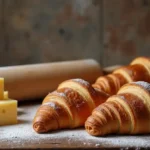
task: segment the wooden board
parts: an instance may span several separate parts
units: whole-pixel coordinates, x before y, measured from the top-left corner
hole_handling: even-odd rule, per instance
[[[5,126],[1,126],[0,129],[0,148],[6,149],[13,148],[29,149],[46,148],[129,148],[133,147],[135,148],[139,148],[143,147],[148,149],[148,146],[150,149],[150,135],[130,136],[118,136],[114,135],[103,137],[94,137],[89,135],[84,129],[84,128],[69,130],[65,130],[57,131],[46,134],[36,134],[32,128],[32,120],[38,107],[39,107],[40,103],[33,103],[31,104],[27,104],[21,105],[18,109],[18,123],[17,125]]]

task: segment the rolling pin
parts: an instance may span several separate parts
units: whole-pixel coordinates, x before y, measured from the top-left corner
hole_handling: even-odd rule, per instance
[[[44,98],[48,93],[57,88],[57,87],[62,81],[73,78],[81,78],[86,80],[92,83],[96,80],[96,78],[102,75],[101,67],[100,67],[99,63],[92,59],[86,59],[82,60],[76,60],[72,61],[56,62],[51,63],[35,64],[27,65],[13,66],[1,67],[0,70],[0,77],[3,77],[5,80],[5,90],[9,91],[9,97],[15,99],[19,101],[26,100],[42,98]]]

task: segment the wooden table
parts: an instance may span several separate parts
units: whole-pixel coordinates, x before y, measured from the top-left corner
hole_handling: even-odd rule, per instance
[[[0,129],[0,148],[6,149],[13,148],[18,148],[25,149],[23,148],[32,149],[42,148],[40,149],[49,148],[134,148],[143,148],[143,147],[147,149],[150,148],[150,135],[128,136],[118,136],[114,135],[103,137],[94,137],[89,135],[83,128],[71,130],[65,130],[57,131],[46,134],[36,134],[32,128],[32,120],[35,114],[35,113],[41,102],[38,103],[22,104],[18,109],[18,123],[17,125],[5,126],[1,126]]]

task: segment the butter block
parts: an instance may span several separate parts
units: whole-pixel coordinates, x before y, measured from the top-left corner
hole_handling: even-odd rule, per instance
[[[17,100],[13,100],[9,99],[10,100],[1,100],[0,103],[0,126],[3,125],[7,125],[16,124],[17,122]]]
[[[4,78],[0,78],[0,100],[3,100],[4,98]]]
[[[9,99],[8,92],[9,91],[4,91],[4,100],[8,100]]]

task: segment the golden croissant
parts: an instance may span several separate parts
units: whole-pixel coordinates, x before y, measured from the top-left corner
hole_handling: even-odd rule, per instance
[[[146,82],[140,81],[139,82],[135,82],[126,84],[123,86],[121,88],[116,95],[109,97],[106,102],[94,109],[91,116],[89,116],[85,123],[85,127],[87,132],[92,135],[97,136],[101,136],[114,133],[119,134],[139,134],[150,133],[150,84]]]
[[[36,132],[40,133],[65,128],[73,128],[83,126],[87,118],[91,113],[93,109],[102,103],[109,97],[109,95],[103,92],[93,88],[88,82],[81,79],[71,79],[73,80],[68,80],[61,83],[57,89],[57,90],[47,95],[43,101],[42,105],[39,108],[37,112],[33,121],[33,128]]]
[[[38,109],[33,121],[33,128],[37,133],[52,131],[50,130],[55,130],[63,128],[73,128],[83,126],[87,118],[91,113],[94,108],[106,101],[106,100],[111,94],[116,94],[120,87],[128,82],[141,80],[149,82],[150,80],[150,58],[140,57],[132,61],[129,66],[123,67],[106,76],[98,78],[95,84],[91,85],[88,82],[81,79],[74,79],[65,81],[58,86],[57,90],[47,95],[43,101],[43,102],[39,109]]]
[[[139,57],[135,59],[129,64],[131,65],[125,66],[115,70],[112,74],[107,74],[109,75],[99,77],[93,85],[94,88],[97,88],[111,95],[112,95],[116,94],[118,90],[119,90],[121,86],[127,83],[138,81],[143,81],[150,82],[150,58],[143,57]]]

